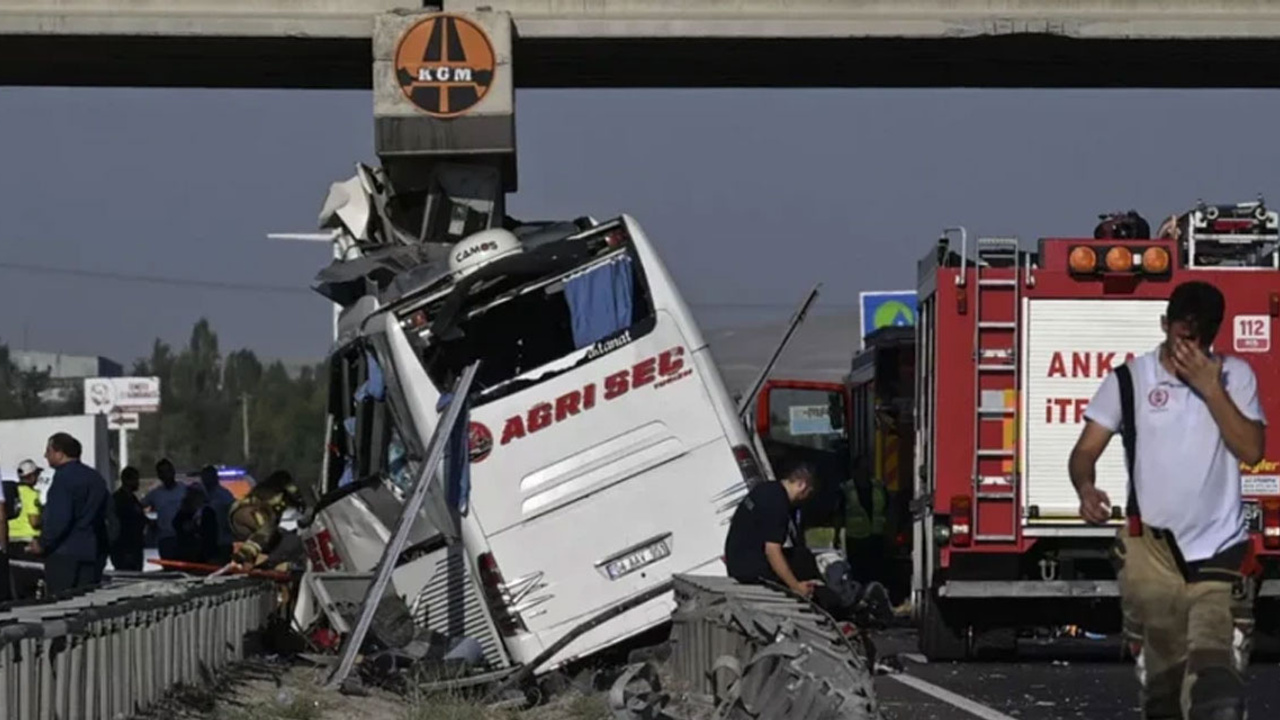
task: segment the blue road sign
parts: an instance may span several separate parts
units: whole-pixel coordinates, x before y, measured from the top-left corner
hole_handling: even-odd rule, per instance
[[[917,309],[917,295],[915,291],[873,291],[860,293],[860,302],[862,338],[883,327],[912,327],[916,325]]]

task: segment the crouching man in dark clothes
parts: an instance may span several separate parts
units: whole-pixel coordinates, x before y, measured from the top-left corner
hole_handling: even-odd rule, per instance
[[[816,493],[818,481],[812,466],[802,462],[790,466],[778,482],[764,482],[755,487],[736,509],[726,538],[725,559],[729,576],[742,583],[777,583],[814,602],[832,614],[841,609],[842,602],[818,580],[821,576],[813,555],[799,538],[798,530],[793,523],[794,510]]]

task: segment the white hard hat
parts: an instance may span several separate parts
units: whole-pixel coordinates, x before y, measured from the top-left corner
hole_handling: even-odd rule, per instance
[[[509,231],[499,228],[491,228],[473,234],[455,245],[449,256],[449,269],[455,279],[459,279],[500,258],[523,251],[522,245],[517,237]]]
[[[31,460],[28,459],[21,462],[18,467],[18,475],[22,478],[43,470]]]

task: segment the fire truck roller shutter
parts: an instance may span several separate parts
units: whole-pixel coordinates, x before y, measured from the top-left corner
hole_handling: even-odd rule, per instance
[[[1168,302],[1158,299],[1103,298],[1053,299],[1033,299],[1027,304],[1027,344],[1022,425],[1025,448],[1023,463],[1026,506],[1038,507],[1037,517],[1024,517],[1026,524],[1078,521],[1079,502],[1067,473],[1067,459],[1079,434],[1088,401],[1114,367],[1157,346],[1163,339],[1160,320]],[[1116,441],[1102,454],[1097,467],[1098,486],[1107,492],[1113,503],[1123,508],[1127,495],[1123,447]]]

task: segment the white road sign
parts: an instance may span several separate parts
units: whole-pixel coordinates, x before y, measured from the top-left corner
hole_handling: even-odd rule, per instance
[[[137,430],[140,426],[140,415],[135,412],[127,412],[113,411],[108,416],[108,430]]]
[[[147,413],[158,412],[160,408],[160,380],[155,377],[114,377],[112,378],[86,378],[84,390],[85,413],[90,415],[120,413]]]
[[[826,405],[807,405],[789,407],[790,423],[790,434],[794,436],[809,435],[825,435],[833,433],[830,415],[830,407]]]

